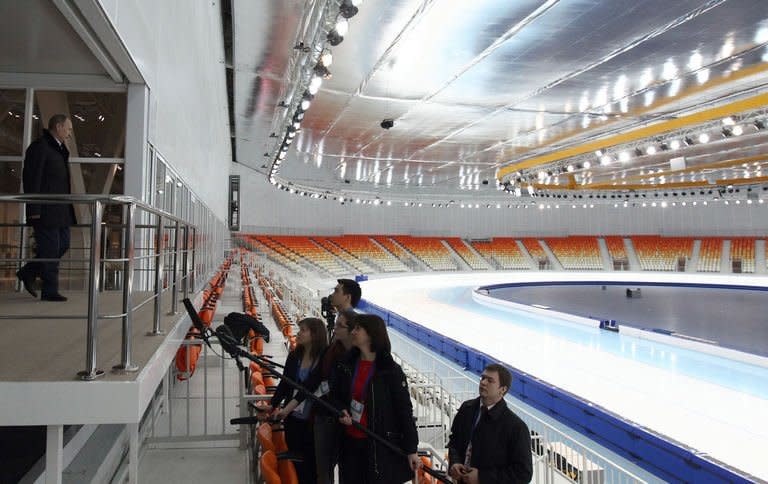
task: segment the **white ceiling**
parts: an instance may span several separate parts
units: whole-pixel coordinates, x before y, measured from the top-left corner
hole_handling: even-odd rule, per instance
[[[496,181],[499,171],[516,186],[534,185],[539,190],[609,189],[630,180],[630,186],[665,189],[673,182],[694,190],[700,185],[741,183],[746,175],[750,183],[762,182],[766,136],[754,127],[754,120],[763,118],[768,50],[768,4],[763,0],[519,0],[514,2],[490,0],[365,0],[349,23],[349,30],[340,46],[329,47],[333,54],[332,78],[323,82],[277,175],[275,181],[324,191],[362,194],[372,196],[500,197]],[[237,161],[267,174],[278,150],[301,93],[317,56],[293,47],[300,42],[312,45],[313,22],[325,1],[234,0],[235,94]],[[741,111],[728,112],[743,134],[726,139],[721,133],[723,116],[713,109],[733,105]],[[581,154],[578,149],[596,141],[610,158],[603,167],[593,149]],[[670,174],[669,159],[685,155],[688,169]],[[672,139],[683,140],[686,136],[695,142],[693,146],[662,152]],[[658,126],[653,135],[631,134],[647,126]],[[395,120],[393,129],[381,129],[380,122],[386,118]],[[697,138],[705,127],[711,141],[702,145]],[[735,102],[753,98],[745,110]],[[715,113],[700,119],[687,117],[696,113]],[[652,143],[659,153],[646,153]],[[552,153],[572,149],[552,159]],[[551,175],[538,179],[539,170]]]

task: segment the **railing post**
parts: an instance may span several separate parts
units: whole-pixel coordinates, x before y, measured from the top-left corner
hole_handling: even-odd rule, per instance
[[[99,286],[99,292],[103,292],[105,290],[106,278],[106,268],[105,264],[104,259],[107,259],[108,243],[108,238],[107,238],[109,229],[106,224],[102,226],[101,233],[101,258],[99,266],[100,273]]]
[[[174,248],[172,266],[173,264],[171,296],[171,309],[169,315],[173,315],[177,314],[178,302],[178,254],[180,243],[180,221],[175,221],[174,236]]]
[[[192,258],[190,272],[190,287],[193,292],[196,290],[196,276],[196,267],[197,237],[197,230],[194,226],[192,229],[192,236],[191,240],[192,250]]]
[[[134,242],[135,230],[135,211],[136,207],[135,203],[129,203],[124,206],[125,217],[124,218],[125,226],[123,246],[123,270],[124,274],[123,278],[122,297],[122,335],[121,362],[113,367],[113,371],[118,373],[127,372],[134,372],[138,370],[138,366],[133,364],[131,359],[132,345],[132,297],[135,248]]]
[[[26,263],[25,259],[27,254],[25,239],[26,227],[23,221],[20,226],[20,230],[19,255],[20,262],[18,264],[17,270],[21,270],[21,269]],[[16,291],[19,292],[22,290],[22,281],[17,278],[16,281]]]
[[[160,327],[163,277],[164,266],[162,246],[163,242],[163,232],[164,228],[162,215],[158,214],[157,219],[155,239],[156,241],[155,247],[156,256],[154,290],[155,294],[153,318],[153,329],[146,335],[163,335],[164,333]]]
[[[184,239],[182,261],[182,268],[183,273],[182,284],[182,292],[185,299],[189,297],[189,276],[190,272],[188,263],[189,241],[190,228],[188,224],[184,224]]]
[[[88,299],[86,349],[86,369],[78,373],[81,379],[89,381],[103,375],[104,371],[96,368],[96,354],[98,311],[98,291],[100,275],[101,223],[104,208],[102,202],[97,200],[93,203],[91,213],[92,217],[91,224]]]

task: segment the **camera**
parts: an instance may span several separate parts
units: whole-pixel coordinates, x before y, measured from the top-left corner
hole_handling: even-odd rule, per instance
[[[336,310],[335,309],[331,302],[332,296],[333,295],[329,295],[321,298],[321,313],[323,317],[327,319],[329,318],[335,318],[335,314]]]

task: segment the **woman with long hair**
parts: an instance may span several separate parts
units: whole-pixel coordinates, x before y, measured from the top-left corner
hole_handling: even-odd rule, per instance
[[[294,463],[300,484],[315,484],[317,479],[316,472],[313,431],[310,419],[312,402],[304,398],[284,380],[281,380],[271,400],[273,416],[284,422],[287,443],[290,451],[301,455],[302,460]],[[318,318],[306,318],[298,322],[299,330],[296,336],[296,348],[287,356],[283,375],[299,383],[307,381],[313,371],[319,371],[319,360],[328,345],[326,325]],[[287,402],[283,408],[279,407],[282,402]]]
[[[356,316],[350,335],[352,348],[336,367],[331,388],[332,399],[338,408],[343,408],[343,416],[339,420],[344,426],[339,464],[340,480],[345,483],[376,484],[399,484],[410,480],[421,463],[417,453],[418,436],[413,417],[413,410],[405,376],[401,368],[392,358],[391,347],[384,321],[377,316],[365,314]],[[351,425],[354,420],[379,436],[384,437],[407,454],[407,458],[378,443]]]

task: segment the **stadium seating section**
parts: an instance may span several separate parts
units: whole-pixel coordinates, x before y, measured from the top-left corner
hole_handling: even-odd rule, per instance
[[[648,271],[675,271],[680,268],[679,264],[681,260],[685,263],[686,269],[692,255],[694,239],[687,237],[666,237],[642,235],[644,236],[632,236],[632,242],[638,257],[641,269]]]
[[[624,261],[628,260],[628,258],[624,242],[623,237],[617,236],[608,236],[604,238],[608,250],[611,257],[614,261]]]
[[[600,236],[580,236],[537,238],[500,237],[484,240],[466,240],[456,237],[430,237],[366,235],[320,236],[299,236],[246,234],[237,236],[239,243],[285,267],[297,271],[304,270],[334,277],[353,274],[384,273],[420,271],[495,270],[529,270],[533,268],[554,268],[558,266],[548,258],[547,247],[564,270],[602,270],[615,267],[612,262],[621,261],[626,264],[632,259],[632,270],[656,271],[741,272],[747,273],[768,272],[761,254],[761,269],[756,271],[756,248],[765,242],[762,237],[665,237],[653,235],[637,235],[625,237],[631,240],[631,246],[625,246],[624,236],[613,235],[603,237],[610,259],[605,261],[600,249]],[[694,255],[695,244],[700,244],[699,250]]]
[[[746,273],[755,273],[755,238],[744,237],[740,238],[735,238],[731,239],[730,256],[731,265],[735,261],[740,261],[741,265],[741,272]]]
[[[720,272],[723,241],[721,238],[705,238],[701,240],[697,271],[700,272]]]
[[[575,236],[560,238],[546,238],[545,242],[561,264],[565,270],[600,270],[604,268],[601,258],[598,242],[595,237]]]
[[[524,270],[531,269],[531,265],[529,261],[519,248],[514,238],[495,238],[487,241],[473,241],[471,244],[480,254],[495,265],[497,269],[508,270]]]

